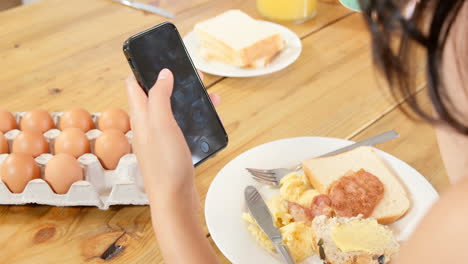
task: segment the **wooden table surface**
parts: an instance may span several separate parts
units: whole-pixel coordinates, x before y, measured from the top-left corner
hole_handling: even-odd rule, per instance
[[[440,158],[433,129],[429,125],[411,120],[398,110],[398,105],[406,102],[396,102],[390,96],[382,80],[377,77],[371,62],[369,37],[360,15],[344,8],[335,0],[319,0],[319,12],[317,17],[303,24],[287,26],[302,38],[303,51],[298,61],[284,70],[267,76],[250,78],[223,78],[206,74],[205,83],[209,91],[221,94],[222,102],[218,109],[230,137],[228,148],[196,169],[196,182],[203,206],[208,187],[218,171],[237,155],[259,144],[282,138],[302,136],[325,136],[358,140],[391,129],[397,130],[401,135],[400,139],[381,144],[379,148],[400,158],[417,169],[440,191],[449,183]],[[127,105],[123,81],[130,71],[121,51],[123,41],[131,35],[165,20],[164,18],[125,7],[107,0],[43,0],[37,3],[0,12],[0,107],[13,111],[25,111],[42,107],[50,111],[62,111],[78,105],[94,112],[101,111],[111,106],[127,109]],[[0,243],[2,263],[163,263],[151,225],[149,208],[145,206],[115,206],[106,211],[88,207],[56,207],[30,205],[26,206],[0,206]],[[173,21],[183,34],[188,33],[196,22],[233,8],[240,9],[255,17],[259,17],[255,7],[255,0],[163,0],[154,2],[178,15]],[[418,97],[429,107],[421,69],[418,76]],[[112,245],[121,245],[123,250],[107,260],[100,257]],[[224,264],[230,262],[217,251]]]

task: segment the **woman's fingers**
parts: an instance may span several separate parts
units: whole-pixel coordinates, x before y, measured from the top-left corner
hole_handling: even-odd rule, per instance
[[[204,74],[199,70],[197,70],[198,73],[202,81],[203,81],[204,77]]]
[[[169,117],[173,118],[170,99],[172,93],[174,81],[173,75],[171,71],[167,69],[163,69],[159,74],[156,82],[154,86],[150,89],[148,99],[148,108],[152,113],[161,117]]]
[[[143,90],[138,83],[135,78],[133,74],[131,74],[126,78],[127,94],[129,106],[129,110],[132,120],[139,119],[144,115],[146,115],[147,107],[147,97]]]
[[[221,102],[221,97],[217,94],[211,94],[209,95],[212,102],[214,106],[218,106]]]
[[[221,98],[218,94],[214,94],[214,93],[209,95],[212,102],[215,107],[218,106],[221,102]],[[218,115],[221,121],[222,122],[223,122],[223,118],[222,117]]]

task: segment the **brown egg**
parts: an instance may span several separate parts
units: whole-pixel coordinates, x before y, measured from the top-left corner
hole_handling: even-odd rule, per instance
[[[44,110],[32,110],[34,111],[27,112],[21,119],[20,126],[21,130],[25,131],[26,130],[36,130],[42,133],[43,133],[51,129],[55,128],[55,125],[52,118],[48,112]]]
[[[49,184],[55,193],[60,194],[66,194],[70,188],[72,184],[78,181],[83,180],[83,171],[77,159],[70,155],[62,153],[54,156],[50,159],[46,165],[43,179]]]
[[[19,128],[18,127],[17,123],[12,113],[8,111],[1,109],[0,110],[0,132],[5,133],[11,130]]]
[[[99,119],[98,126],[100,130],[105,131],[103,130],[115,129],[119,130],[124,133],[128,132],[130,129],[130,120],[128,115],[126,112],[119,108],[110,108],[103,112]]]
[[[3,133],[1,131],[0,133],[0,154],[7,153],[8,153],[9,149],[8,143]]]
[[[64,112],[60,119],[59,126],[61,130],[63,130],[67,128],[78,128],[85,132],[90,131],[88,130],[94,129],[94,125],[93,120],[90,114],[87,110],[80,108],[75,108]]]
[[[27,153],[35,157],[36,157],[44,153],[49,153],[49,147],[48,143],[44,137],[43,134],[38,131],[34,130],[29,130],[27,131],[23,131],[17,135],[13,142],[12,149],[12,153]]]
[[[85,134],[81,129],[77,128],[67,128],[56,138],[54,147],[55,151],[55,154],[65,153],[73,156],[77,158],[86,153],[90,153],[90,146],[89,141]]]
[[[1,167],[0,172],[1,178],[2,180],[10,190],[11,192],[16,193],[21,193],[24,189],[29,181],[36,179],[40,177],[40,170],[36,163],[34,159],[31,155],[24,153],[12,153],[5,159]]]
[[[121,131],[117,130],[106,130],[96,139],[95,146],[95,154],[99,159],[104,168],[108,170],[113,170],[116,168],[121,157],[129,153],[131,149],[130,144],[127,138]]]

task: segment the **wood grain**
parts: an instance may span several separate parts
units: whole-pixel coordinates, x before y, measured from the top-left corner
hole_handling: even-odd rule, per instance
[[[156,244],[148,214],[148,206],[113,207],[107,211],[102,211],[89,208],[76,208],[70,207],[66,208],[42,206],[11,206],[3,207],[0,213],[0,245],[3,249],[1,258],[9,263],[31,263],[32,259],[38,260],[34,263],[81,263],[85,262],[98,263],[157,263],[162,261]],[[113,258],[105,261],[99,257],[114,242],[124,247],[122,251]]]
[[[2,0],[0,3],[0,12],[5,10],[8,9],[21,5],[21,0]]]
[[[148,14],[107,1],[81,0],[70,0],[65,3],[58,0],[45,0],[40,3],[23,7],[0,14],[0,24],[7,24],[0,28],[0,38],[7,40],[0,43],[0,57],[2,61],[0,83],[4,88],[1,93],[4,102],[3,107],[16,111],[23,111],[39,107],[55,111],[78,105],[92,111],[100,111],[110,106],[121,106],[126,108],[126,100],[123,79],[131,72],[121,51],[124,40],[135,33],[166,20],[160,17]],[[184,6],[172,10],[178,15],[174,21],[183,35],[187,33],[196,22],[210,17],[230,8],[239,8],[256,17],[255,2],[246,0],[221,1],[207,0],[189,0]],[[324,27],[334,21],[348,15],[349,11],[338,5],[322,4],[323,14],[305,24],[290,27],[301,36],[305,36]],[[221,78],[206,74],[205,84],[210,86]],[[24,100],[32,95],[35,100]],[[26,21],[21,17],[29,17]]]

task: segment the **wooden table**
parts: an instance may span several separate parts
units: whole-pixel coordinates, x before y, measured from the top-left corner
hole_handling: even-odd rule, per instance
[[[327,136],[358,140],[391,129],[397,130],[401,135],[400,139],[383,144],[378,147],[400,158],[416,168],[440,191],[449,183],[440,158],[433,129],[427,124],[410,120],[398,110],[398,105],[406,103],[392,100],[383,82],[378,80],[371,62],[369,37],[360,15],[345,9],[334,0],[320,0],[318,17],[304,24],[287,26],[301,37],[304,49],[298,61],[286,69],[268,76],[251,78],[224,78],[207,75],[204,82],[209,91],[221,94],[223,102],[218,109],[230,136],[230,143],[227,149],[198,168],[196,172],[196,181],[203,205],[207,189],[218,171],[236,156],[254,146],[277,139],[300,136]],[[164,20],[158,16],[141,12],[113,3],[109,0],[43,0],[38,3],[13,9],[0,13],[0,107],[13,111],[23,111],[39,108],[57,112],[75,106],[85,107],[90,111],[100,111],[112,106],[127,108],[123,79],[130,73],[121,51],[122,42],[129,36]],[[85,207],[64,208],[44,206],[0,206],[0,243],[2,263],[163,263],[151,226],[149,208],[145,206],[115,206],[106,211]],[[173,21],[185,35],[196,22],[232,8],[238,8],[257,18],[254,0],[160,0],[159,5],[175,13],[177,17]],[[106,260],[99,257],[112,245],[121,245],[123,250]],[[429,107],[420,70],[417,95]],[[224,263],[229,262],[218,252]]]

